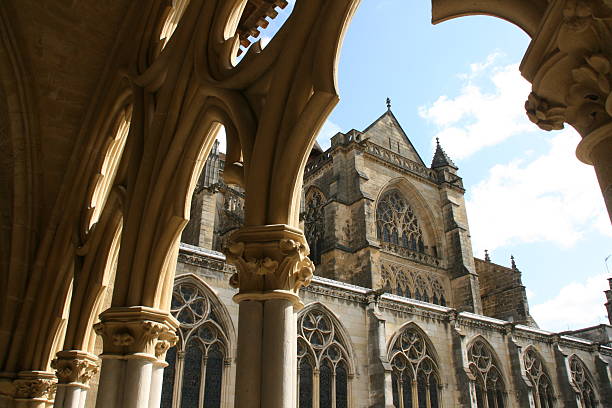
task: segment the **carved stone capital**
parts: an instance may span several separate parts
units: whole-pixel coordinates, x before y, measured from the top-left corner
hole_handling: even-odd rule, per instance
[[[532,92],[525,103],[525,107],[528,118],[542,129],[547,131],[563,129],[565,118],[565,106],[551,104],[546,100],[538,96],[536,93]]]
[[[33,399],[47,401],[54,400],[57,380],[54,373],[41,371],[28,371],[26,372],[20,372],[17,378],[13,382],[16,399]]]
[[[98,356],[79,350],[71,350],[69,351],[61,351],[57,353],[57,357],[51,362],[51,367],[56,370],[56,375],[60,384],[78,383],[86,385],[89,381],[99,370]]]
[[[179,325],[178,321],[167,312],[161,310],[139,306],[137,307],[116,307],[107,310],[100,315],[101,322],[96,324],[94,328],[97,334],[102,336],[104,344],[104,352],[103,356],[114,355],[124,356],[138,354],[145,358],[153,360],[164,359],[166,351],[178,341],[176,331]]]
[[[239,293],[235,298],[236,302],[247,299],[284,298],[293,301],[295,305],[300,305],[298,293],[301,287],[309,284],[312,278],[315,267],[308,257],[309,249],[302,231],[283,225],[268,225],[257,227],[247,227],[239,230],[232,235],[225,251],[228,262],[236,266],[238,272],[229,280],[232,286],[239,289]]]

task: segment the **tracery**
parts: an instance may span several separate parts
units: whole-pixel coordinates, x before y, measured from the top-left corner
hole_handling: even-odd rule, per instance
[[[468,352],[469,368],[472,374],[475,378],[475,386],[477,405],[478,408],[505,408],[505,388],[499,364],[495,358],[489,347],[484,341],[478,339],[469,347]]]
[[[179,334],[180,340],[176,347],[169,350],[166,358],[169,365],[164,371],[164,376],[161,407],[201,407],[210,408],[221,407],[224,372],[228,359],[229,341],[224,327],[216,314],[210,298],[194,283],[184,280],[175,286],[170,310],[180,323]]]
[[[297,349],[298,361],[298,408],[348,408],[349,404],[348,384],[349,380],[349,354],[346,346],[339,333],[339,329],[327,312],[319,308],[313,307],[302,313],[298,320],[298,345]]]
[[[595,394],[593,385],[590,378],[591,378],[589,371],[584,364],[578,357],[574,355],[569,359],[572,383],[578,391],[580,398],[580,408],[593,408],[597,407],[597,400]]]
[[[394,343],[391,351],[392,381],[393,403],[395,408],[439,408],[440,386],[438,368],[431,350],[422,334],[414,328],[410,327],[403,330]]]
[[[325,199],[323,195],[319,190],[312,188],[307,194],[305,202],[305,210],[303,214],[304,224],[304,233],[310,248],[310,258],[315,264],[319,264],[323,247],[324,227],[324,209]]]
[[[377,209],[377,230],[379,241],[393,245],[389,248],[394,249],[393,246],[423,253],[425,252],[425,247],[422,233],[416,215],[402,194],[398,190],[394,189],[385,193],[378,202]]]
[[[554,392],[550,378],[546,372],[541,359],[535,350],[529,347],[526,351],[523,358],[526,374],[532,384],[533,395],[536,406],[536,408],[552,408],[554,405]]]
[[[387,292],[406,297],[439,305],[446,306],[447,302],[444,288],[437,277],[429,275],[425,275],[420,272],[411,271],[399,265],[394,265],[384,262],[381,266],[381,272],[382,286]]]

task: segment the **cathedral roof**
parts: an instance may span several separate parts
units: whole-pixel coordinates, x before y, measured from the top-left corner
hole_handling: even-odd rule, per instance
[[[426,167],[422,159],[411,142],[399,123],[389,106],[388,109],[362,132],[364,137],[369,139],[372,142],[382,147],[416,162],[421,164]]]
[[[458,169],[457,167],[447,154],[444,151],[440,145],[438,137],[436,139],[436,150],[432,161],[431,168],[436,168],[448,166],[455,168],[453,169]]]

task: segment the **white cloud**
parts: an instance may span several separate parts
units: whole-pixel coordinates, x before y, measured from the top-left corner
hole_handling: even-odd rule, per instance
[[[571,247],[588,231],[597,230],[604,234],[612,236],[612,228],[609,223],[602,196],[592,167],[579,162],[575,156],[575,148],[581,137],[573,130],[568,129],[558,133],[549,141],[550,147],[548,152],[530,161],[517,159],[505,164],[496,165],[490,169],[486,178],[470,189],[470,194],[466,204],[469,216],[472,240],[476,253],[480,253],[486,248],[490,250],[512,244],[548,241],[564,247]]]
[[[493,53],[483,62],[471,64],[469,74],[459,75],[465,81],[458,96],[452,97],[446,95],[440,96],[431,106],[420,106],[419,111],[420,116],[434,123],[440,129],[434,137],[439,137],[442,144],[451,157],[455,159],[463,159],[485,147],[495,145],[517,134],[536,131],[536,127],[528,120],[524,110],[524,102],[530,91],[530,84],[520,75],[517,64],[496,67],[495,62],[501,54]],[[493,84],[493,92],[487,92],[476,82],[486,76],[487,85]]]
[[[542,329],[554,331],[574,330],[607,322],[605,307],[605,296],[603,291],[607,289],[607,278],[605,274],[590,276],[585,283],[572,282],[562,288],[555,297],[544,302],[530,307],[530,313]]]
[[[271,36],[267,36],[263,35],[265,36],[261,36],[260,41],[261,48],[263,49],[268,45],[272,38]]]
[[[330,147],[331,143],[331,139],[336,133],[341,132],[341,128],[336,124],[329,120],[327,120],[323,125],[317,136],[317,141],[321,147],[325,151]]]

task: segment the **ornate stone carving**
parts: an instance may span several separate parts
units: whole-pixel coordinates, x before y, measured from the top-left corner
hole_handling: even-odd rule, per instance
[[[161,359],[165,357],[165,352],[177,342],[178,338],[175,333],[179,323],[166,312],[146,307],[125,307],[123,308],[112,308],[100,314],[101,322],[94,326],[96,333],[102,336],[104,341],[104,353],[122,355],[140,353],[149,354],[152,358]]]
[[[528,118],[542,129],[547,131],[563,129],[564,125],[566,108],[564,106],[556,105],[552,105],[546,100],[540,97],[532,91],[525,103],[525,108]]]
[[[57,381],[53,373],[45,372],[34,371],[19,373],[18,378],[13,381],[13,383],[15,390],[15,398],[20,399],[36,399],[53,400],[55,393],[55,385]]]
[[[60,351],[55,359],[51,363],[51,367],[56,370],[56,375],[60,383],[64,384],[71,383],[76,383],[87,384],[92,377],[96,374],[99,368],[98,361],[98,357],[94,355],[85,352],[73,350],[74,351]]]
[[[247,294],[276,292],[278,294],[283,292],[290,298],[297,300],[300,287],[310,284],[315,267],[307,256],[309,252],[308,246],[302,233],[285,225],[273,225],[261,227],[248,227],[240,230],[233,234],[226,250],[227,260],[237,267],[237,272],[229,281],[232,286],[240,289],[239,297],[243,297]]]

